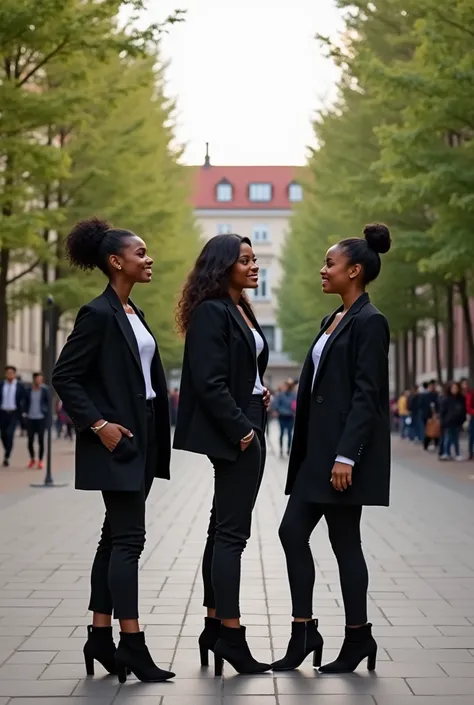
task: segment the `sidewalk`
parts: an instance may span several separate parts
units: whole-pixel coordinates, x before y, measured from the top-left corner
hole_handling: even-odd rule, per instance
[[[15,441],[10,466],[6,468],[0,466],[0,494],[17,490],[27,487],[32,483],[42,483],[45,475],[45,470],[29,469],[27,468],[30,459],[27,449],[27,438],[16,434]],[[53,440],[54,461],[52,470],[53,476],[66,470],[70,471],[74,466],[74,443],[63,439],[59,440]],[[45,437],[45,456],[46,454],[46,435]],[[36,442],[34,447],[37,448]]]
[[[15,502],[0,513],[0,705],[325,705],[474,705],[474,484],[421,469],[409,470],[406,460],[394,463],[392,508],[369,508],[364,511],[364,543],[371,574],[370,617],[379,646],[377,671],[371,675],[362,666],[352,675],[322,676],[313,670],[309,658],[298,672],[251,677],[237,676],[226,663],[223,679],[214,679],[211,668],[201,670],[196,642],[202,623],[200,563],[211,497],[212,469],[202,457],[175,453],[172,482],[156,481],[148,505],[148,537],[141,565],[141,612],[149,646],[158,662],[178,673],[173,683],[145,685],[132,678],[123,686],[96,666],[96,677],[85,678],[81,651],[84,640],[90,566],[102,517],[101,499],[96,493],[74,492],[69,472],[60,473],[70,486],[52,491],[39,490],[15,495]],[[276,534],[286,501],[282,493],[287,463],[270,454],[255,514],[252,537],[244,556],[242,610],[255,657],[268,660],[283,655],[289,634],[290,606],[283,553]],[[314,606],[325,639],[324,662],[335,657],[342,640],[344,623],[336,564],[329,547],[325,526],[318,527],[312,541],[318,572]]]

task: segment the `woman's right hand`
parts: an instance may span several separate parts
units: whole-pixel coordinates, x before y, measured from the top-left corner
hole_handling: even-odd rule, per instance
[[[251,443],[253,441],[255,433],[253,429],[252,430],[248,437],[244,437],[244,439],[241,439],[240,444],[241,451],[245,451]]]
[[[104,428],[97,433],[104,446],[112,453],[120,441],[123,435],[132,438],[133,434],[127,429],[119,424],[112,423],[108,423]]]

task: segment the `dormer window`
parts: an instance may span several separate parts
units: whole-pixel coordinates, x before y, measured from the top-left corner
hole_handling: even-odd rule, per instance
[[[249,200],[255,202],[270,202],[272,199],[273,191],[272,184],[268,183],[249,183]]]
[[[289,183],[288,192],[288,197],[290,202],[299,202],[303,200],[303,190],[300,184],[296,182]]]
[[[228,180],[224,179],[217,184],[216,191],[216,197],[217,201],[222,202],[231,202],[233,198],[233,188],[231,183]]]

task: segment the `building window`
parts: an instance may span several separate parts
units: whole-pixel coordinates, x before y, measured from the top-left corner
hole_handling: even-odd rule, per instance
[[[303,190],[301,185],[293,181],[289,186],[288,191],[288,197],[290,202],[299,202],[303,200]]]
[[[271,297],[270,289],[269,274],[269,269],[265,268],[260,268],[259,273],[259,281],[258,288],[253,290],[253,298],[260,301],[264,300],[269,301]]]
[[[259,226],[254,226],[252,239],[256,242],[268,242],[270,239],[269,233],[269,229],[267,225],[257,225]]]
[[[272,185],[269,183],[249,183],[249,200],[256,202],[268,202],[272,200]]]
[[[217,201],[222,202],[228,202],[232,201],[233,195],[233,189],[232,185],[228,181],[224,179],[219,183],[217,184],[216,191],[216,195]]]
[[[262,325],[261,328],[264,335],[267,341],[270,351],[275,351],[275,325]]]
[[[229,224],[218,224],[217,229],[217,234],[227,234],[232,233],[232,226]]]

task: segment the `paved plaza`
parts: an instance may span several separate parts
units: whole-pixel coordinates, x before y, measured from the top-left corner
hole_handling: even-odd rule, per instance
[[[371,573],[369,609],[379,647],[377,671],[370,675],[363,665],[352,675],[322,676],[312,669],[309,657],[298,672],[239,677],[226,663],[223,678],[213,678],[212,669],[200,668],[196,640],[203,622],[200,562],[211,498],[212,471],[206,459],[182,453],[174,454],[172,482],[156,481],[148,506],[148,537],[141,565],[141,615],[150,648],[158,663],[178,673],[173,682],[147,685],[130,678],[123,687],[96,664],[96,676],[86,679],[82,653],[86,625],[89,571],[102,517],[102,506],[99,494],[73,491],[71,471],[66,468],[55,476],[68,487],[36,490],[10,483],[0,496],[0,705],[308,705],[474,705],[474,481],[470,478],[474,465],[454,463],[448,470],[420,453],[406,456],[397,438],[393,471],[392,507],[365,509],[363,538]],[[276,532],[286,501],[282,493],[287,463],[270,452],[243,567],[243,623],[247,625],[250,645],[257,659],[270,660],[283,655],[290,629],[290,605],[284,560]],[[335,657],[342,640],[344,622],[336,565],[329,546],[325,526],[319,526],[312,539],[318,578],[314,607],[325,641],[324,662]],[[71,449],[60,447],[57,462],[72,468]]]

